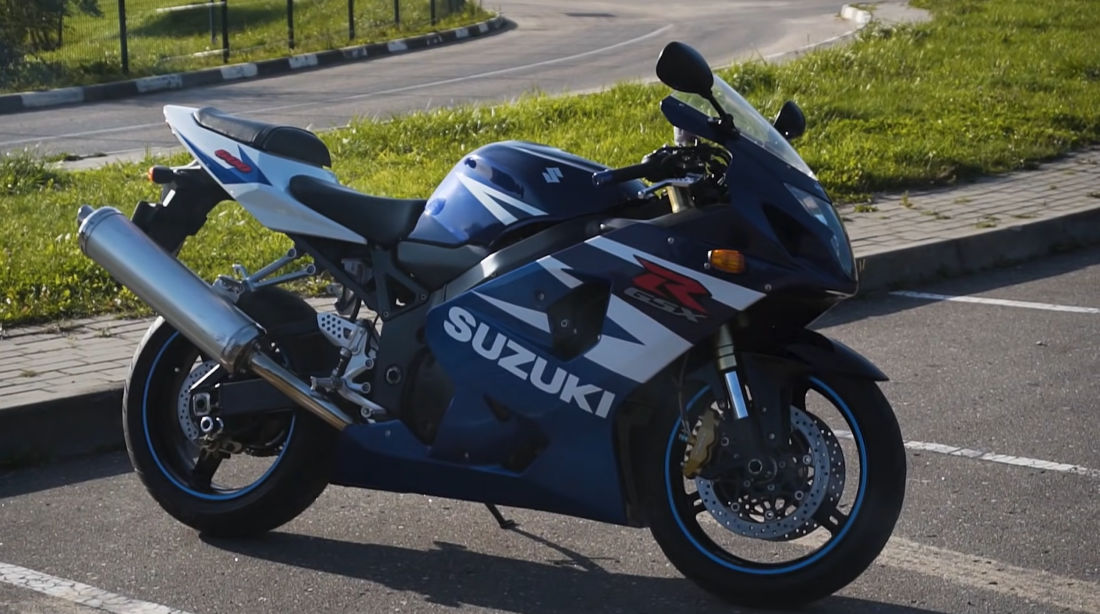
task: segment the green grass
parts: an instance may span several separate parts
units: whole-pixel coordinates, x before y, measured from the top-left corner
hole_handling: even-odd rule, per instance
[[[851,45],[819,51],[782,65],[751,63],[731,67],[722,74],[768,117],[788,98],[796,99],[808,115],[808,133],[795,144],[836,199],[863,203],[869,193],[950,184],[968,177],[1022,168],[1069,150],[1100,141],[1100,19],[1094,0],[923,0],[919,3],[935,12],[934,22],[891,30],[871,29]],[[357,122],[347,129],[324,134],[336,161],[335,170],[344,182],[362,191],[402,197],[426,196],[465,152],[495,140],[518,138],[544,142],[611,165],[635,163],[649,150],[671,141],[671,130],[656,106],[668,90],[660,85],[622,84],[606,92],[579,97],[529,96],[512,105],[468,107],[410,114],[387,122]],[[128,293],[119,293],[104,272],[79,253],[74,237],[76,208],[83,203],[113,205],[129,213],[138,199],[155,199],[159,192],[141,177],[147,163],[114,166],[81,173],[54,173],[33,159],[15,157],[0,164],[0,321],[6,325],[37,319],[131,310],[138,306]],[[207,280],[227,271],[236,260],[253,269],[288,248],[286,239],[262,229],[236,205],[224,205],[184,250],[181,258]]]
[[[223,65],[221,4],[214,4],[214,41],[211,37],[211,13],[205,0],[125,0],[130,73],[123,74],[120,49],[118,0],[98,0],[102,16],[77,15],[67,19],[61,48],[39,54],[27,70],[0,80],[0,91],[26,91],[105,82]],[[354,0],[355,38],[349,39],[348,0],[294,0],[294,49],[288,47],[287,0],[230,0],[228,14],[230,63],[246,62],[388,40],[467,25],[489,18],[476,0],[468,0],[464,7],[449,0],[436,0],[436,24],[431,24],[431,0],[400,0],[400,25],[395,23],[394,0]],[[197,9],[163,12],[156,9],[196,5]]]

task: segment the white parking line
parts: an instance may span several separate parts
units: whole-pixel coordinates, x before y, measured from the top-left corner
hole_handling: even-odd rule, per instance
[[[0,563],[0,582],[30,590],[75,603],[87,607],[117,614],[187,614],[189,613],[162,605],[133,599],[91,586],[42,573],[18,566]]]
[[[1069,464],[1030,458],[993,453],[941,444],[915,441],[906,441],[904,444],[906,448],[997,463],[1035,469],[1067,473],[1100,479],[1100,470]],[[837,430],[833,432],[838,438],[847,439],[853,439],[851,432],[844,430]]]
[[[1046,571],[1022,568],[978,556],[923,544],[897,536],[892,536],[874,564],[938,578],[960,586],[987,591],[1051,606],[1091,614],[1100,613],[1100,584],[1079,579],[1060,576]],[[820,548],[830,536],[822,529],[789,543],[810,550]],[[700,520],[714,526],[721,526],[709,513],[699,516]]]
[[[889,294],[897,296],[935,301],[962,302],[1001,306],[1031,309],[1075,313],[1100,314],[1100,308],[1083,307],[999,299],[967,296],[954,296],[930,293],[903,291],[894,291]]]

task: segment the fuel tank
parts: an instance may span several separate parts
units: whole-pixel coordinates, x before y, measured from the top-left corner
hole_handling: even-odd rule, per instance
[[[475,245],[491,249],[497,241],[512,231],[529,225],[558,222],[599,212],[636,197],[645,184],[637,180],[614,185],[594,186],[591,175],[608,167],[553,147],[524,141],[504,141],[483,146],[465,156],[456,164],[431,196],[423,213],[409,240],[446,246]]]

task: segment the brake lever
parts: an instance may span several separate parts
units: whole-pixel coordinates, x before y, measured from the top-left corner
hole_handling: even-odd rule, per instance
[[[689,188],[705,177],[701,175],[692,174],[685,177],[668,179],[656,183],[638,192],[638,198],[643,199],[662,189],[670,187],[678,187]]]

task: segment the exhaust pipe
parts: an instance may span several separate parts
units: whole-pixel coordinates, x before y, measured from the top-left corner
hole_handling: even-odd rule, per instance
[[[262,332],[259,325],[151,239],[118,210],[112,207],[96,209],[84,204],[78,211],[78,241],[81,251],[171,324],[185,337],[231,372],[252,371],[304,408],[339,430],[354,423],[348,415],[272,358],[260,351],[259,342]]]

